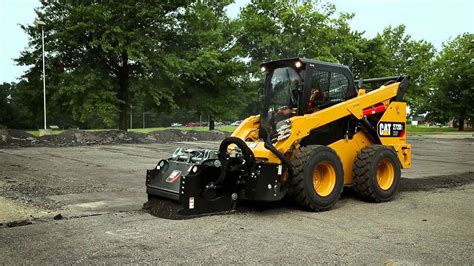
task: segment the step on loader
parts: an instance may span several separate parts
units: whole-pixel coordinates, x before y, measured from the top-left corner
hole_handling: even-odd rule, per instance
[[[218,150],[177,149],[169,159],[159,161],[156,167],[146,172],[146,189],[149,201],[144,206],[154,214],[170,218],[191,217],[208,214],[232,211],[243,201],[267,202],[280,201],[286,196],[302,208],[311,211],[327,211],[336,204],[345,186],[350,186],[364,201],[383,202],[391,200],[398,190],[402,168],[411,168],[411,147],[406,140],[406,104],[403,100],[409,81],[409,76],[399,76],[358,80],[356,85],[350,69],[342,65],[300,58],[294,58],[263,63],[261,69],[265,78],[260,114],[248,117],[235,130],[231,136],[223,140]],[[367,85],[377,85],[371,91]]]

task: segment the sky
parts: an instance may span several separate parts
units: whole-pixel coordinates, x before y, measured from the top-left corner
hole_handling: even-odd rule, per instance
[[[356,13],[350,24],[352,29],[365,32],[365,37],[373,37],[389,25],[405,24],[407,32],[415,39],[419,40],[423,39],[432,43],[438,50],[442,47],[442,43],[453,38],[458,35],[465,32],[474,33],[474,0],[322,0],[335,4],[338,12],[345,12]],[[19,57],[21,51],[27,47],[28,37],[20,28],[18,24],[32,24],[35,18],[34,8],[40,6],[39,0],[0,0],[0,83],[17,81],[26,69],[25,67],[16,66],[13,59]],[[237,17],[240,9],[247,4],[250,0],[236,0],[234,4],[227,8],[228,16]]]

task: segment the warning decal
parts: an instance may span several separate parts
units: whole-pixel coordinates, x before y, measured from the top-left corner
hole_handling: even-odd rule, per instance
[[[175,170],[166,178],[166,182],[171,183],[175,182],[181,175],[181,171],[179,170]]]

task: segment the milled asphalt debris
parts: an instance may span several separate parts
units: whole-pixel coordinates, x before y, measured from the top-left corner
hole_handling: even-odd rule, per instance
[[[55,135],[49,135],[38,137],[32,135],[25,131],[10,129],[0,129],[0,147],[56,147],[73,146],[96,145],[105,145],[130,143],[167,143],[185,141],[219,141],[230,135],[230,133],[216,130],[210,131],[181,130],[177,129],[168,129],[150,132],[146,134],[144,133],[116,130],[88,131],[78,130],[67,130]]]

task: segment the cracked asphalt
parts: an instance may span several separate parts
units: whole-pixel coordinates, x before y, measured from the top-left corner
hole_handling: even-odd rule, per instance
[[[331,212],[311,213],[288,207],[241,211],[231,214],[210,216],[187,220],[170,220],[154,217],[140,210],[146,199],[144,188],[145,170],[153,167],[159,158],[167,158],[177,146],[187,147],[216,148],[217,142],[194,142],[163,144],[141,144],[56,148],[38,147],[0,150],[0,264],[47,264],[184,263],[195,264],[260,263],[283,264],[335,263],[354,264],[370,263],[425,264],[473,264],[474,257],[474,140],[468,136],[454,139],[427,136],[410,138],[413,151],[413,168],[402,172],[401,192],[393,202],[374,204],[361,201],[347,190]]]

